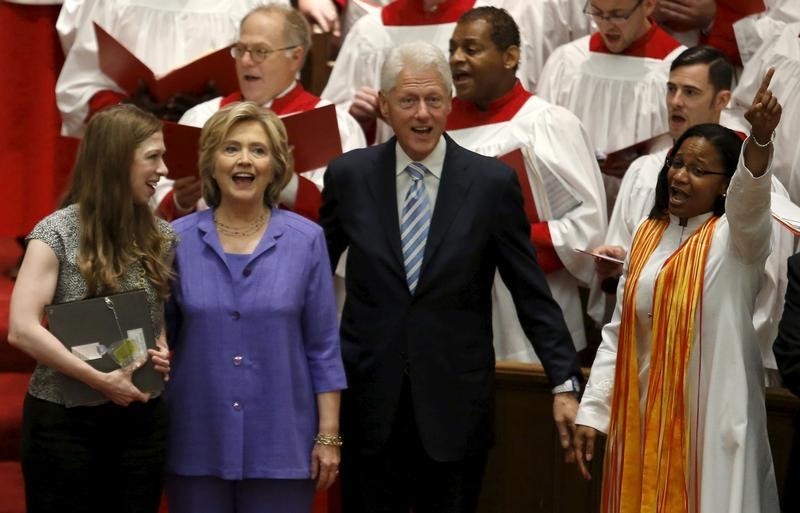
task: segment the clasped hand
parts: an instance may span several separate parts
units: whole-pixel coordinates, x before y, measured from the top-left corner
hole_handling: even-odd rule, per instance
[[[97,388],[115,404],[126,407],[136,401],[146,403],[150,398],[150,394],[142,392],[132,382],[133,375],[146,361],[139,361],[103,375],[100,383]],[[148,352],[156,371],[162,374],[164,381],[168,381],[170,368],[169,357],[169,351],[162,336],[158,339],[156,349],[149,349]]]

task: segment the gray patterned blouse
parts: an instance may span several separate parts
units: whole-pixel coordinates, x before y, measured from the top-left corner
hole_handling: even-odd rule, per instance
[[[72,204],[51,214],[40,221],[25,240],[38,239],[47,244],[54,252],[59,262],[58,280],[52,304],[67,302],[87,298],[87,285],[81,274],[77,263],[80,238],[79,210],[77,204]],[[144,288],[149,303],[154,333],[159,334],[163,324],[163,303],[151,283],[145,279],[144,271],[141,262],[137,261],[128,267],[119,285],[121,292]],[[31,395],[37,398],[60,404],[64,403],[61,391],[61,374],[39,362],[32,374],[28,390]],[[164,256],[171,258],[176,244],[176,236],[170,224],[157,217],[157,226],[165,241]]]

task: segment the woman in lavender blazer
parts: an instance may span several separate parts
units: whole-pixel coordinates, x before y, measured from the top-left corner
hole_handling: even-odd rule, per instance
[[[339,417],[340,390],[346,386],[341,358],[333,287],[324,235],[319,226],[295,214],[275,207],[279,192],[290,179],[292,167],[285,129],[275,114],[247,101],[218,111],[205,125],[201,134],[200,169],[204,199],[211,208],[180,219],[173,224],[180,239],[175,258],[176,276],[168,309],[168,334],[174,354],[166,396],[170,417],[167,488],[170,512],[310,512],[315,488],[327,488],[336,478],[340,456]]]

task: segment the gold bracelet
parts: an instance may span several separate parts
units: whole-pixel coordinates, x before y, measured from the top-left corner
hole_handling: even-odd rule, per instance
[[[342,446],[343,442],[341,435],[337,434],[330,434],[318,433],[314,439],[315,443],[321,445],[338,447]]]

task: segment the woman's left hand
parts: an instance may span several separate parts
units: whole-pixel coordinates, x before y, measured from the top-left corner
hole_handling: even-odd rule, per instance
[[[162,334],[156,341],[157,349],[149,349],[148,352],[154,365],[155,370],[163,375],[163,379],[166,383],[169,379],[170,363],[169,356],[169,352],[164,335]]]
[[[317,481],[316,489],[321,490],[329,488],[335,481],[339,473],[338,469],[340,461],[340,448],[336,446],[324,445],[317,443],[312,450],[311,461],[311,478]]]

